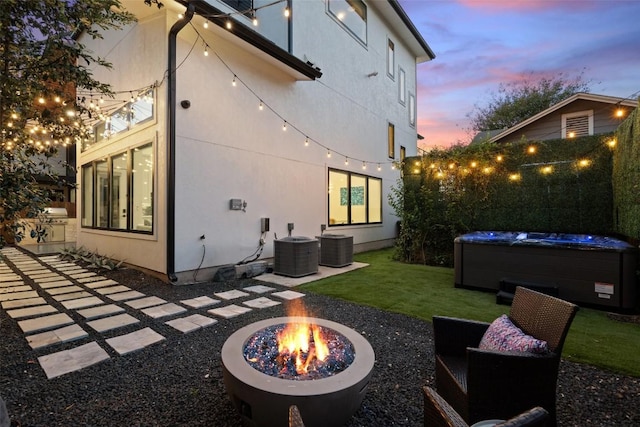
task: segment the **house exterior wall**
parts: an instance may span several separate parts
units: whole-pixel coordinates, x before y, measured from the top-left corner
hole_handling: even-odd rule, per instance
[[[165,212],[166,150],[166,84],[156,90],[154,103],[155,119],[123,134],[114,136],[84,151],[77,145],[77,198],[82,198],[83,186],[81,172],[82,166],[92,161],[150,142],[154,142],[155,158],[155,188],[154,213],[156,211],[154,233],[150,235],[94,229],[81,227],[81,220],[77,221],[77,231],[76,244],[104,255],[155,271],[164,273],[166,268],[166,218]],[[104,40],[80,40],[89,48],[113,64],[111,69],[96,68],[93,73],[97,79],[111,84],[114,91],[125,91],[145,86],[162,79],[167,66],[167,29],[169,24],[166,10],[159,10],[120,31],[105,34]],[[116,95],[115,100],[129,99],[128,93]],[[76,217],[81,218],[81,202],[76,204],[77,208]],[[105,104],[110,104],[117,101],[107,100]]]
[[[621,120],[615,117],[616,104],[612,104],[579,99],[530,124],[515,132],[495,142],[519,142],[523,137],[529,140],[545,140],[558,139],[562,138],[562,115],[566,114],[592,110],[594,117],[594,134],[603,134],[615,131]]]
[[[408,94],[404,106],[398,102],[398,66],[405,71],[407,93],[416,94],[416,60],[374,7],[367,7],[367,47],[359,43],[328,14],[325,0],[293,2],[292,55],[313,61],[324,73],[318,81],[298,80],[258,56],[217,26],[203,27],[204,20],[198,16],[178,34],[176,84],[175,265],[178,283],[211,279],[217,267],[252,259],[264,239],[261,259],[272,258],[274,239],[288,236],[288,223],[294,223],[293,236],[318,237],[324,224],[328,233],[353,235],[356,250],[389,246],[394,242],[397,218],[388,203],[387,195],[400,174],[391,164],[399,159],[400,146],[404,146],[408,157],[416,154],[417,131],[409,122]],[[105,142],[79,155],[79,164],[152,140],[156,149],[155,215],[153,235],[145,235],[80,228],[77,244],[154,271],[166,273],[166,101],[167,91],[165,83],[157,89],[156,120],[133,133]],[[168,30],[177,19],[177,11],[170,7],[155,12],[127,30],[111,35],[93,50],[107,53],[115,72],[96,75],[118,88],[140,87],[161,79],[166,69]],[[328,172],[332,168],[383,179],[382,224],[332,226],[328,217]],[[395,44],[395,80],[386,76],[388,38]],[[395,125],[395,158],[388,157],[388,123]],[[244,210],[230,210],[230,198],[247,202]],[[262,235],[261,218],[270,218],[270,231]],[[188,109],[180,106],[182,99],[190,102]],[[206,44],[209,56],[202,55]],[[261,99],[265,109],[258,108]]]

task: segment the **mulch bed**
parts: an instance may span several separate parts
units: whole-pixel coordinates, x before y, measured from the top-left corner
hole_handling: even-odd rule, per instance
[[[287,303],[251,312],[232,319],[219,319],[218,324],[184,335],[158,319],[148,319],[137,310],[126,310],[142,321],[137,325],[99,334],[86,327],[89,337],[79,341],[36,350],[30,348],[16,322],[0,309],[0,395],[5,401],[14,426],[242,426],[242,421],[225,392],[220,361],[220,350],[228,336],[242,326],[262,319],[286,315]],[[348,426],[423,426],[421,386],[434,384],[432,324],[418,319],[308,293],[303,302],[311,315],[342,323],[356,330],[369,340],[376,354],[375,368],[365,399]],[[561,426],[640,426],[640,379],[612,373],[584,365],[562,361],[558,388],[558,419]],[[174,302],[236,288],[265,283],[250,279],[245,280],[184,286],[172,286],[133,268],[102,273],[135,290]],[[39,356],[74,347],[94,340],[110,354],[110,359],[93,366],[49,380],[36,360]],[[120,356],[105,343],[105,339],[140,329],[149,326],[167,339],[137,352]]]

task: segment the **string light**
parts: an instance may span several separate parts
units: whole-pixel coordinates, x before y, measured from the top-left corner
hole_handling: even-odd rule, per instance
[[[349,163],[348,157],[345,157],[345,161],[344,163],[346,167],[347,165],[348,167]]]
[[[529,146],[527,150],[528,153],[531,154],[535,154],[536,152],[536,147],[534,146]]]
[[[209,55],[206,43],[204,49],[204,56],[208,56]]]
[[[258,26],[258,21],[255,11],[255,9],[252,14],[252,22],[254,26]]]
[[[206,19],[203,25],[204,28],[207,29],[208,29],[209,25],[209,21],[207,20]]]
[[[226,23],[226,28],[229,30],[231,30],[232,26],[231,20],[227,20]]]
[[[284,12],[284,16],[288,18],[289,16],[290,18],[290,11],[288,7],[289,6],[285,7]]]
[[[279,114],[265,103],[263,99],[259,98],[256,93],[241,80],[240,80],[246,88],[258,98],[259,104],[258,106],[259,110],[263,110],[265,105],[281,118],[282,118]],[[237,87],[237,81],[238,77],[214,50],[214,55],[225,65],[227,69],[233,73],[232,85]],[[201,39],[205,45],[205,52],[208,52],[208,48],[210,47],[194,25],[190,24],[194,29],[199,39]],[[358,161],[362,161],[363,170],[367,168],[367,163],[378,164],[378,172],[382,169],[380,163],[373,162],[369,162],[366,160],[357,159]],[[317,145],[327,149],[327,158],[332,157],[331,149],[323,145],[318,142],[314,141]],[[255,11],[263,7],[259,7],[241,13],[245,15],[250,12],[254,18],[255,16]],[[284,118],[282,129],[286,131],[289,124]],[[305,147],[309,146],[309,137],[305,135],[305,141],[304,143]],[[292,125],[295,131],[302,133],[297,127]],[[228,29],[231,23],[228,18],[226,22]],[[392,171],[396,169],[392,162],[390,162]],[[226,14],[219,17],[228,17],[232,14]],[[279,3],[279,0],[278,2],[263,6],[264,7]],[[204,17],[208,19],[214,16],[214,15]]]

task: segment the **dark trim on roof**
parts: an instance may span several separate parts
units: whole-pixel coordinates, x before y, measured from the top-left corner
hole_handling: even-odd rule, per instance
[[[224,12],[214,7],[204,0],[175,0],[185,6],[192,5],[195,7],[195,13],[204,17],[214,24],[235,35],[244,41],[264,52],[287,66],[304,75],[310,79],[314,80],[322,76],[321,70],[310,65],[281,48],[268,39],[237,21],[231,30],[225,29],[226,19],[217,15],[224,15]]]
[[[432,61],[436,56],[435,54],[427,43],[422,36],[413,23],[397,0],[387,0],[391,6],[396,12],[406,26],[410,31],[421,46],[427,53]]]

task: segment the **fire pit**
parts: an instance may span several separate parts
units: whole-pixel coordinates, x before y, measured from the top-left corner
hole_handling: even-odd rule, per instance
[[[269,319],[253,323],[238,330],[227,339],[221,353],[225,386],[232,401],[249,426],[288,426],[289,406],[297,405],[306,427],[343,426],[360,406],[372,373],[375,357],[372,347],[365,338],[352,329],[338,323],[323,319],[300,316],[289,316]],[[308,337],[308,343],[296,346],[296,337]]]

